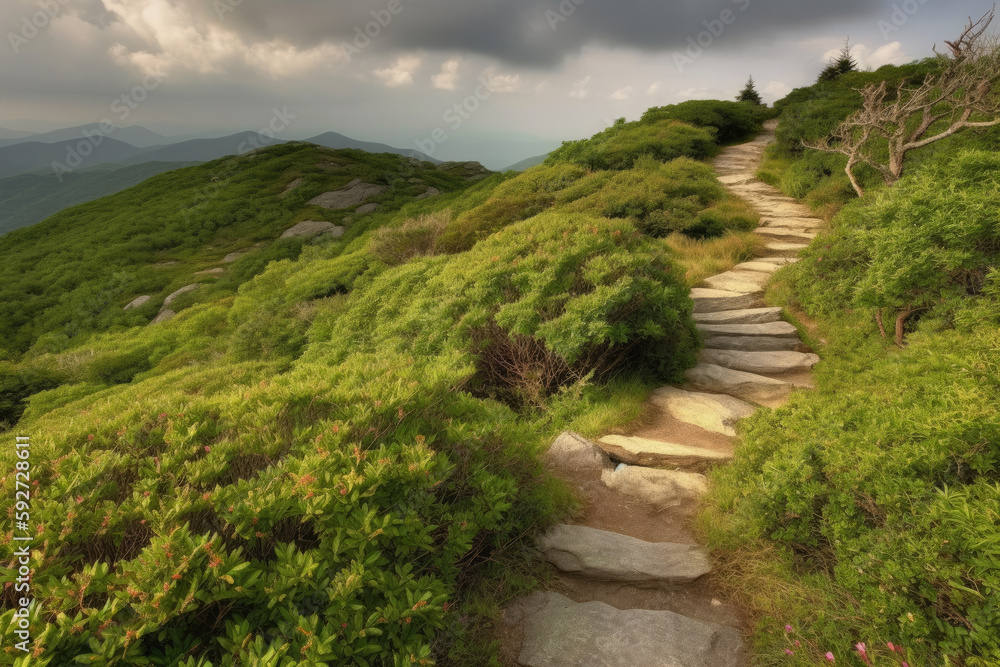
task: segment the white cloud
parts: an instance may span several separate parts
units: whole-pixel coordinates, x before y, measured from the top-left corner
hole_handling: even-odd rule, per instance
[[[447,61],[443,63],[440,73],[432,77],[433,86],[438,89],[451,91],[456,89],[459,77],[458,71],[461,63],[459,59],[455,58]]]
[[[281,40],[274,40],[248,43],[234,30],[200,21],[180,3],[176,5],[166,0],[104,0],[104,8],[117,15],[121,26],[146,43],[148,50],[130,49],[120,42],[114,43],[108,50],[109,56],[118,64],[135,66],[145,71],[168,73],[179,69],[193,70],[203,74],[224,73],[233,63],[243,63],[271,77],[288,76],[343,60],[341,49],[326,43],[304,51]]]
[[[377,69],[373,73],[388,87],[396,87],[413,84],[413,73],[419,68],[422,63],[422,57],[414,55],[404,55],[399,57],[393,65],[387,68]]]
[[[627,101],[630,97],[633,90],[633,86],[626,86],[617,90],[610,95],[611,99],[622,101]]]
[[[770,81],[761,89],[761,93],[765,96],[775,99],[780,99],[792,92],[792,87],[782,82],[774,81]]]
[[[861,69],[876,69],[887,64],[898,65],[910,62],[913,59],[904,53],[900,42],[895,41],[883,45],[873,51],[864,44],[851,45],[851,53]],[[824,52],[820,60],[825,64],[838,57],[842,49],[842,46]]]
[[[520,87],[520,75],[498,74],[495,67],[490,67],[485,70],[482,76],[488,83],[490,88],[493,93],[506,93],[515,92]]]
[[[646,93],[648,96],[652,96],[656,94],[660,91],[661,85],[661,81],[656,81],[648,87]]]
[[[593,77],[587,76],[575,83],[573,88],[569,94],[570,97],[576,99],[586,99],[589,95],[587,88]]]

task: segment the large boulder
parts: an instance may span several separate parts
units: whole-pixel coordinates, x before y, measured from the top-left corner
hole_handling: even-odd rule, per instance
[[[336,238],[342,237],[345,232],[345,228],[326,221],[303,221],[290,228],[283,233],[280,238],[284,239],[296,237],[309,238],[313,238],[324,235]]]
[[[672,387],[664,387],[654,391],[651,396],[651,402],[681,421],[706,430],[732,436],[736,435],[734,427],[737,421],[754,413],[757,407],[728,395],[686,391]]]
[[[330,209],[338,209],[351,208],[359,205],[370,199],[388,191],[388,186],[365,183],[359,179],[355,179],[339,190],[324,193],[310,200],[308,204]]]
[[[682,471],[651,468],[621,464],[615,468],[606,470],[601,475],[602,482],[608,487],[632,501],[648,504],[660,511],[679,506],[689,501],[696,500],[708,490],[707,479],[704,475]]]
[[[612,465],[608,456],[602,449],[592,442],[575,433],[567,431],[558,436],[543,456],[543,460],[551,467],[555,469],[573,473],[585,473],[590,472],[599,473],[604,470],[611,469]]]
[[[148,295],[138,297],[124,307],[123,310],[129,310],[141,307],[151,300],[152,297]]]

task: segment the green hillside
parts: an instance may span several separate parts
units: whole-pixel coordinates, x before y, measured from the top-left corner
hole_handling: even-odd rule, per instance
[[[51,173],[31,173],[0,179],[0,235],[16,229],[33,225],[66,208],[119,192],[158,174],[187,166],[194,163],[149,162],[127,167],[108,165],[87,169],[82,169],[58,176]]]
[[[403,157],[289,144],[160,175],[128,190],[69,210],[0,239],[4,360],[0,362],[0,415],[17,435],[29,435],[35,555],[32,665],[331,665],[494,664],[490,625],[500,603],[542,575],[525,540],[535,529],[567,513],[572,500],[542,474],[535,454],[567,426],[588,434],[636,418],[648,386],[678,379],[693,362],[698,342],[688,290],[695,281],[753,256],[758,216],[749,205],[726,192],[703,159],[717,152],[718,129],[684,124],[669,111],[641,121],[617,124],[588,142],[575,142],[526,173],[485,176],[471,164],[414,164]],[[309,205],[315,196],[347,187],[355,180],[384,187],[374,214]],[[278,239],[285,230],[306,219],[343,225],[342,237]],[[201,286],[169,304],[176,317],[150,326],[168,294],[193,283]],[[12,632],[15,588],[4,588],[0,632]],[[729,103],[725,118],[745,118],[744,105]],[[138,309],[122,309],[141,294],[152,298]],[[17,544],[7,538],[0,551],[9,560]],[[758,117],[743,129],[748,138],[760,127]],[[2,456],[9,467],[17,461],[11,447]],[[15,478],[1,482],[13,498]]]

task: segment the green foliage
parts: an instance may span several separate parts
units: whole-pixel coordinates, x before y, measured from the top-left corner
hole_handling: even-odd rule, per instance
[[[670,119],[681,121],[701,128],[714,128],[717,141],[724,144],[741,141],[751,138],[760,131],[762,122],[768,115],[766,108],[739,102],[712,100],[691,100],[677,104],[652,108],[646,111],[642,118],[642,122],[660,122]]]
[[[632,168],[641,157],[648,156],[660,161],[667,161],[683,156],[697,159],[713,156],[717,150],[711,133],[683,122],[675,122],[670,115],[648,117],[648,113],[642,120],[628,123],[618,123],[587,140],[564,142],[560,148],[550,153],[544,164],[549,165],[566,162],[583,166],[589,169],[604,169],[619,170]]]
[[[792,285],[801,302],[814,312],[830,313],[843,308],[883,308],[889,313],[906,309],[928,311],[927,316],[948,316],[962,300],[982,294],[989,271],[1000,263],[1000,233],[995,214],[1000,205],[1000,187],[982,175],[1000,170],[1000,158],[993,152],[966,151],[901,179],[894,188],[845,209],[834,223],[831,234],[811,247],[792,271]]]
[[[821,72],[818,78],[818,82],[823,82],[832,81],[843,75],[857,71],[858,67],[857,62],[851,53],[849,40],[845,40],[844,45],[839,54],[831,59],[827,66]]]
[[[763,101],[755,86],[752,76],[750,76],[744,87],[737,96],[736,101],[760,106],[764,105]]]
[[[450,210],[439,213],[409,219],[397,228],[384,227],[377,230],[372,236],[370,249],[375,258],[389,265],[401,264],[417,256],[435,255],[438,239],[450,221]]]

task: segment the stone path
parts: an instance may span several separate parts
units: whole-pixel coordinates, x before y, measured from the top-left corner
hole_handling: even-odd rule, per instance
[[[698,365],[688,371],[684,388],[666,387],[654,391],[648,403],[649,423],[629,433],[608,434],[594,443],[568,432],[558,437],[544,457],[547,468],[579,489],[586,506],[573,525],[555,525],[536,540],[538,548],[560,573],[552,591],[536,592],[515,602],[505,612],[504,658],[508,663],[531,667],[742,667],[748,663],[741,636],[739,611],[727,603],[712,579],[710,558],[698,545],[689,527],[701,495],[708,491],[704,472],[733,458],[734,424],[763,406],[778,407],[798,388],[812,387],[810,370],[820,359],[801,343],[795,327],[781,320],[781,309],[764,307],[763,290],[772,273],[791,262],[824,223],[807,208],[753,178],[765,145],[773,140],[776,121],[770,121],[755,141],[725,149],[714,163],[720,182],[758,207],[763,222],[755,232],[766,237],[766,255],[708,279],[692,291],[696,321],[706,343]]]

